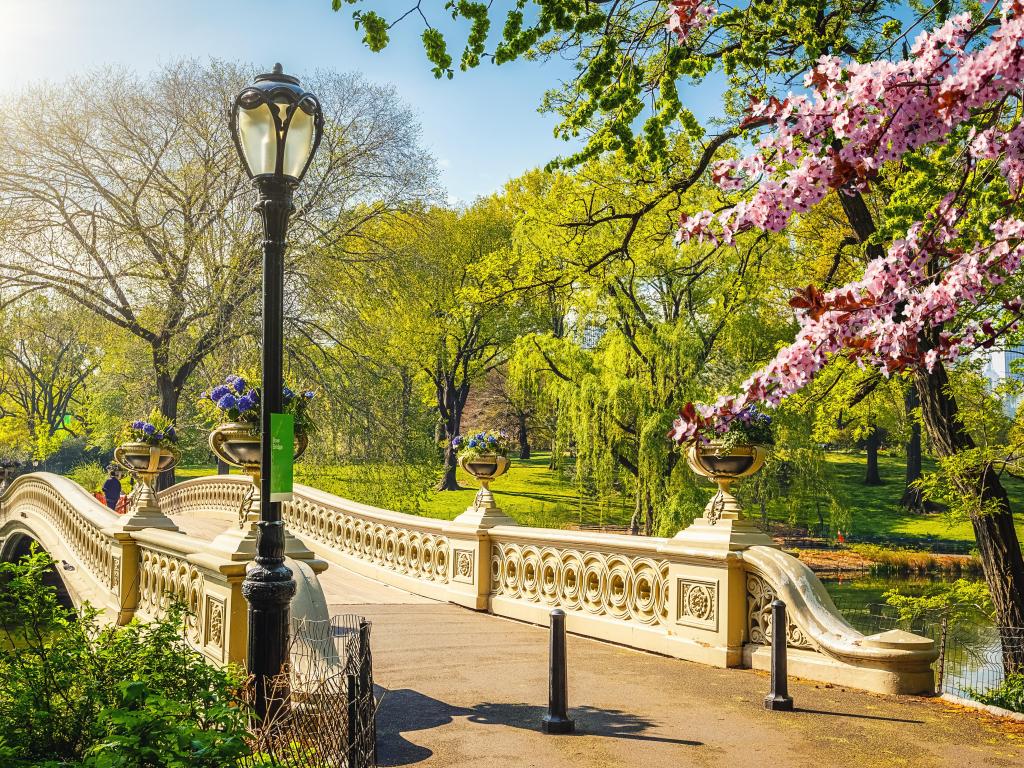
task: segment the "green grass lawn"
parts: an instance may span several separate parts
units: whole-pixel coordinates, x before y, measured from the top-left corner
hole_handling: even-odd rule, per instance
[[[885,485],[872,487],[862,485],[866,459],[863,454],[831,453],[828,457],[834,492],[852,516],[848,532],[854,536],[874,536],[896,538],[930,537],[960,541],[974,541],[969,522],[952,523],[942,514],[918,515],[908,512],[898,504],[903,491],[904,465],[900,456],[880,456],[880,471]],[[604,500],[581,498],[570,477],[564,472],[548,469],[548,455],[539,453],[527,461],[514,459],[509,473],[493,482],[492,488],[501,507],[521,524],[539,527],[561,528],[573,524],[623,526],[628,524],[633,506],[632,499],[620,495]],[[438,519],[452,519],[470,506],[477,489],[476,481],[459,470],[458,481],[464,490],[449,492],[423,491],[417,499],[413,494],[387,493],[387,489],[426,483],[425,478],[401,475],[401,470],[349,466],[315,467],[300,462],[296,467],[296,481],[351,499]],[[1007,484],[1015,510],[1024,509],[1024,482],[1008,479]],[[177,468],[179,480],[215,473],[212,467]],[[1018,530],[1024,540],[1024,523],[1018,523]],[[708,483],[709,499],[713,488]],[[926,459],[926,471],[932,467]]]
[[[921,515],[910,513],[898,504],[904,489],[905,466],[901,456],[879,456],[880,473],[885,485],[872,487],[864,485],[865,457],[861,453],[830,453],[828,459],[836,494],[841,502],[851,513],[851,530],[853,534],[870,535],[900,538],[909,537],[933,537],[962,541],[974,541],[973,532],[969,521],[951,522],[945,514]],[[1024,482],[1011,478],[1004,478],[1014,511],[1024,510]],[[926,472],[934,469],[934,463],[926,458],[923,465]],[[1018,520],[1018,534],[1024,538],[1024,521]]]
[[[571,481],[564,473],[548,469],[548,455],[536,454],[534,458],[524,461],[515,459],[507,474],[492,483],[492,489],[499,504],[505,512],[522,524],[534,526],[559,528],[572,523],[580,524],[621,526],[628,524],[633,512],[633,500],[619,494],[611,499],[600,501],[588,498],[581,498]],[[457,475],[458,482],[465,490],[450,492],[431,492],[421,506],[421,514],[434,518],[451,519],[460,514],[471,504],[478,488],[476,481],[459,468]]]
[[[621,495],[608,499],[581,498],[569,477],[564,472],[548,469],[548,455],[539,453],[529,460],[514,459],[508,473],[493,482],[492,488],[503,510],[522,525],[559,528],[575,523],[618,526],[627,525],[632,514],[633,501]],[[399,471],[355,466],[313,467],[300,462],[295,465],[296,481],[347,498],[436,519],[450,520],[463,512],[471,504],[479,486],[471,476],[457,469],[457,481],[463,490],[442,492],[425,490],[419,498],[395,496],[391,504],[382,501],[381,485],[423,481],[419,478],[402,477]],[[179,480],[215,474],[214,467],[180,467],[175,471]]]

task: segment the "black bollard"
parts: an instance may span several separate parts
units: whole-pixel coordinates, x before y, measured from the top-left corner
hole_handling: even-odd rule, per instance
[[[788,695],[787,664],[787,630],[786,607],[785,603],[776,598],[772,603],[771,687],[771,692],[765,697],[764,704],[765,708],[774,711],[793,711],[793,699]]]
[[[566,657],[565,612],[559,608],[550,612],[550,659],[549,682],[549,710],[542,723],[542,730],[549,734],[567,734],[574,732],[574,721],[567,716],[567,670]]]

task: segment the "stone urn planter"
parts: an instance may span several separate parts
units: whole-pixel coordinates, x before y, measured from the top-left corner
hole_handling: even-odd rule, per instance
[[[710,525],[714,525],[721,519],[742,519],[741,507],[738,501],[730,492],[730,486],[735,480],[754,475],[763,465],[768,451],[764,446],[738,444],[726,449],[722,446],[713,442],[706,444],[692,444],[687,451],[687,460],[690,467],[697,474],[707,478],[718,486],[718,491],[709,502],[705,509],[704,516]]]
[[[209,437],[209,447],[217,457],[228,464],[239,468],[253,480],[243,496],[238,512],[238,528],[223,533],[214,539],[213,546],[226,552],[232,560],[248,560],[255,556],[258,537],[258,523],[260,519],[260,495],[262,450],[261,436],[250,423],[230,422],[221,425],[212,431]],[[315,556],[305,545],[286,530],[285,543],[287,556],[299,559],[310,559]],[[299,434],[294,437],[294,457],[297,461],[308,447],[308,435]]]
[[[507,457],[495,454],[484,454],[460,459],[460,466],[481,484],[475,500],[475,505],[487,508],[494,506],[494,499],[489,487],[490,482],[505,473],[510,465],[510,461]]]
[[[238,422],[222,424],[210,433],[209,445],[212,452],[219,458],[230,465],[241,468],[243,472],[253,478],[255,484],[259,482],[262,453],[260,434],[249,424]],[[308,437],[304,434],[295,435],[294,446],[294,457],[297,461],[308,447]]]
[[[486,454],[460,460],[460,465],[465,471],[483,484],[487,483],[506,472],[511,463],[507,457],[494,454]]]
[[[160,510],[154,485],[156,478],[160,473],[171,469],[177,464],[179,456],[177,450],[168,447],[154,446],[141,442],[128,442],[115,447],[113,461],[137,477],[138,481],[129,501],[129,509],[128,516],[124,523],[125,530],[135,530],[145,528],[155,528],[177,531],[177,526]]]
[[[491,481],[505,473],[510,465],[510,460],[505,456],[497,454],[480,454],[475,456],[460,458],[459,463],[463,470],[476,479],[481,486],[472,503],[463,514],[455,518],[454,522],[480,528],[492,527],[496,525],[516,525],[515,521],[503,513],[497,505],[489,486]]]
[[[164,471],[172,469],[177,463],[179,455],[176,450],[164,447],[153,446],[140,442],[129,442],[117,446],[114,451],[114,459],[117,464],[136,475],[144,482],[151,485],[157,475]]]

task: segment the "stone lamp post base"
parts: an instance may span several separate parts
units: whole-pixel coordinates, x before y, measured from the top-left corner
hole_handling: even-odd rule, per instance
[[[214,547],[224,553],[233,561],[249,561],[255,557],[260,513],[260,473],[258,469],[254,470],[247,468],[246,472],[252,480],[252,484],[246,492],[239,511],[239,525],[226,530],[215,538],[212,543]],[[293,559],[302,560],[312,560],[317,556],[298,538],[285,527],[285,555]]]

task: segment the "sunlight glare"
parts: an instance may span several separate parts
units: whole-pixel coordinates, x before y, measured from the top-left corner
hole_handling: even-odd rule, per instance
[[[64,33],[77,13],[72,4],[51,0],[0,0],[0,71],[11,74],[16,82],[36,79],[34,72],[48,69],[45,65],[46,59],[60,58],[60,52],[67,43]]]

